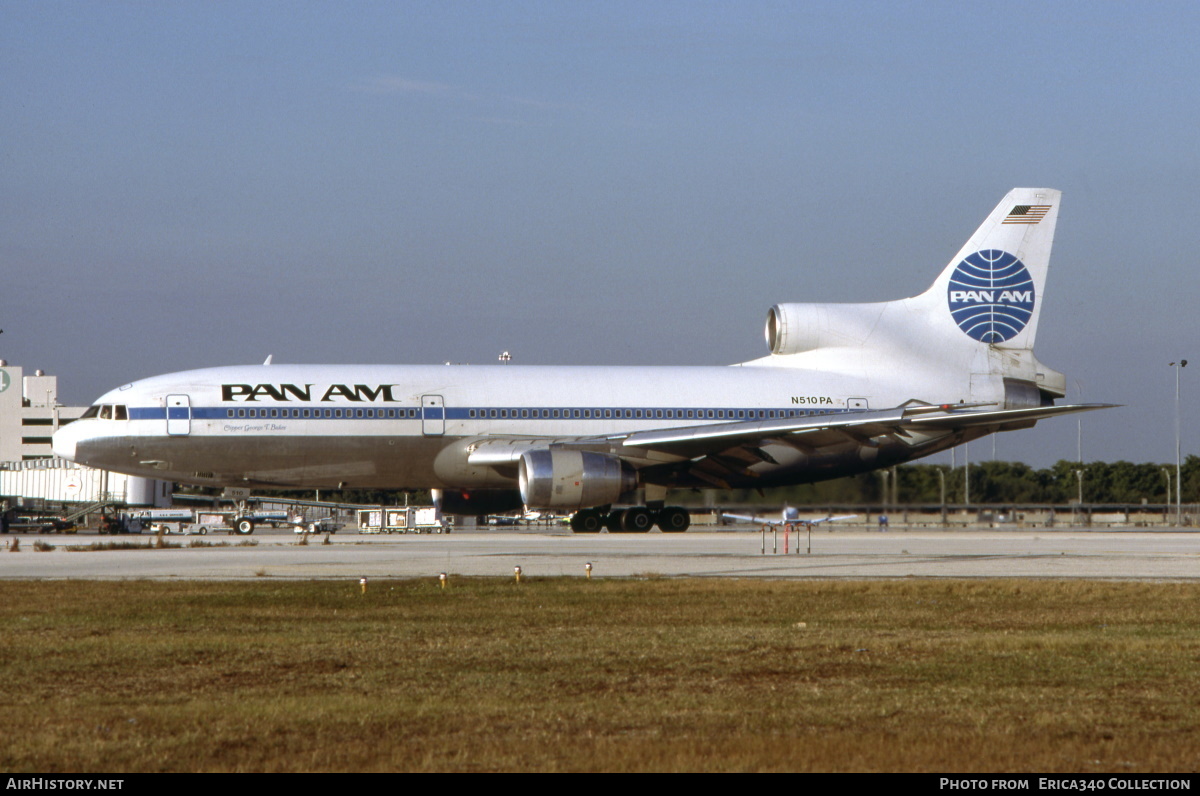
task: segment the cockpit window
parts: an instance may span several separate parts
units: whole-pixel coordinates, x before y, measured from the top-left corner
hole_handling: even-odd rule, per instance
[[[96,418],[101,419],[128,420],[128,411],[126,405],[106,405],[96,405],[89,407],[79,419]]]

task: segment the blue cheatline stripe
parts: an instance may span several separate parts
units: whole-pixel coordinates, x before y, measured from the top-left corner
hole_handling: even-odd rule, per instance
[[[868,410],[835,409],[692,407],[548,407],[500,407],[454,408],[432,407],[361,408],[352,406],[341,406],[336,408],[192,407],[190,417],[199,420],[265,420],[278,419],[301,420],[418,420],[422,419],[471,420],[535,420],[592,421],[597,420],[668,421],[723,421],[728,422],[792,418],[843,413]],[[161,420],[167,418],[167,410],[161,407],[130,407],[129,418],[135,420]],[[170,419],[185,419],[189,416],[187,408],[171,408]]]

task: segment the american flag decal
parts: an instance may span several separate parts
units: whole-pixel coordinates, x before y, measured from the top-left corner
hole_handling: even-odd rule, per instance
[[[1037,224],[1048,213],[1051,208],[1049,205],[1017,205],[1011,210],[1002,223],[1005,224]]]

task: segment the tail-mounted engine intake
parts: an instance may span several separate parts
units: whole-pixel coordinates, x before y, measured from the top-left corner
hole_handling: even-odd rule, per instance
[[[795,354],[826,347],[860,345],[866,340],[882,310],[883,304],[786,303],[773,306],[769,312],[765,329],[766,342],[773,354]]]
[[[522,453],[519,466],[519,488],[524,504],[534,508],[552,508],[577,509],[613,503],[623,494],[634,489],[637,484],[636,474],[630,466],[615,456],[587,451],[538,449]]]

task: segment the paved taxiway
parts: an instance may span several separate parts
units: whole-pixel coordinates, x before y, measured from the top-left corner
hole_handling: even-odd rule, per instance
[[[578,535],[559,529],[523,529],[519,531],[467,531],[444,535],[362,535],[344,532],[331,537],[328,546],[315,536],[304,546],[288,531],[257,530],[253,546],[238,546],[243,536],[168,537],[183,547],[158,550],[74,551],[67,549],[108,542],[152,543],[151,536],[22,535],[17,553],[7,551],[14,536],[0,536],[0,579],[245,579],[266,577],[296,579],[436,577],[439,572],[468,576],[511,576],[518,565],[526,576],[585,576],[584,564],[591,562],[594,577],[666,576],[799,578],[1006,577],[1146,579],[1200,579],[1200,531],[1148,532],[1065,529],[1026,531],[813,532],[811,554],[805,534],[790,538],[785,556],[783,535],[767,538],[765,555],[759,531],[696,531],[676,535],[659,533]],[[233,546],[188,548],[196,540]],[[43,553],[33,549],[38,539],[56,548]]]

